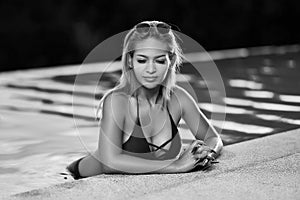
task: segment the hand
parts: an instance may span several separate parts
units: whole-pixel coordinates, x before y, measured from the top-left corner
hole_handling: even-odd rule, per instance
[[[187,172],[195,168],[198,162],[200,162],[200,160],[207,156],[207,155],[199,153],[195,153],[196,150],[197,152],[198,147],[200,147],[203,142],[199,140],[194,140],[193,143],[188,146],[188,147],[179,158],[178,160],[177,160],[173,163],[175,166],[177,172]]]
[[[202,158],[195,164],[198,166],[202,167],[203,169],[203,170],[211,166],[211,162],[215,159],[214,156],[215,153],[214,153],[213,149],[208,146],[203,142],[201,140],[201,145],[195,147],[195,153],[197,154],[201,154],[198,156]]]
[[[198,155],[202,158],[199,160],[203,160],[205,158],[213,159],[211,152],[213,151],[212,148],[211,148],[204,143],[203,141],[199,140],[199,143],[194,147],[193,152],[196,154],[200,154]]]

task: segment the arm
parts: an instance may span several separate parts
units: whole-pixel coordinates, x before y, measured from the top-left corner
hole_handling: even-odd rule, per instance
[[[126,97],[121,95],[112,94],[107,96],[104,102],[103,107],[103,116],[101,120],[100,129],[99,142],[98,146],[100,154],[100,161],[105,165],[104,169],[105,173],[170,173],[175,173],[180,171],[177,166],[175,160],[166,160],[162,161],[158,160],[150,160],[137,157],[126,154],[123,153],[122,146],[123,139],[122,132],[124,122],[126,113],[129,113],[123,108],[128,108],[128,101]]]
[[[182,117],[188,126],[195,137],[196,139],[204,141],[214,152],[212,155],[215,159],[220,153],[222,149],[223,145],[221,138],[217,132],[212,125],[211,125],[206,117],[201,111],[198,106],[196,102],[191,95],[182,88],[178,87],[177,88],[177,92],[182,109]]]

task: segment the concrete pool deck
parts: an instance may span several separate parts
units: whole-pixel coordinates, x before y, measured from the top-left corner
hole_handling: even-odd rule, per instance
[[[295,199],[299,198],[300,194],[299,188],[300,184],[300,129],[297,129],[231,145],[225,147],[222,154],[218,159],[220,163],[215,165],[208,171],[198,171],[189,173],[175,174],[133,175],[101,175],[76,181],[69,182],[10,196],[5,199],[223,199]]]

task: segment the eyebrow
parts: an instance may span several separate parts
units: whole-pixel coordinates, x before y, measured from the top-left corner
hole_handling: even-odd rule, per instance
[[[163,54],[162,55],[154,56],[154,58],[159,58],[167,55]],[[137,56],[141,56],[142,57],[147,58],[149,57],[142,54],[137,54]]]

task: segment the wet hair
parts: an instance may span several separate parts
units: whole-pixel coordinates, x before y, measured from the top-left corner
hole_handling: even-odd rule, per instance
[[[171,29],[167,34],[161,34],[155,26],[155,25],[159,23],[164,23],[159,21],[145,21],[142,23],[147,23],[151,25],[150,29],[145,33],[141,33],[136,30],[136,26],[129,30],[125,37],[123,45],[122,57],[121,61],[122,67],[122,73],[118,83],[115,87],[105,93],[101,99],[97,111],[97,117],[100,118],[102,113],[100,111],[103,105],[103,102],[108,95],[114,92],[119,92],[124,93],[131,96],[135,96],[138,94],[140,85],[138,85],[138,82],[135,76],[134,72],[130,66],[130,57],[132,58],[134,53],[136,44],[149,38],[153,38],[166,44],[168,49],[167,50],[170,61],[170,65],[168,69],[167,75],[162,84],[161,93],[163,101],[163,107],[164,109],[170,99],[171,94],[176,84],[176,73],[179,72],[179,68],[182,63],[183,57],[182,50],[178,42],[179,36]]]

